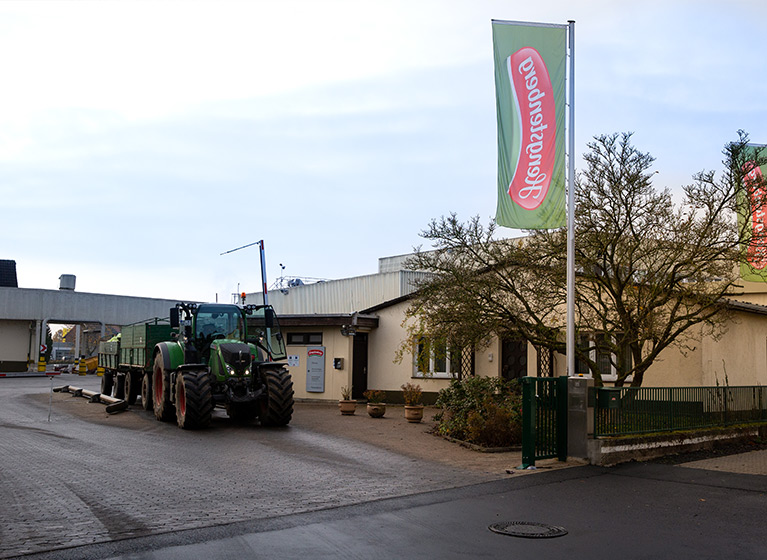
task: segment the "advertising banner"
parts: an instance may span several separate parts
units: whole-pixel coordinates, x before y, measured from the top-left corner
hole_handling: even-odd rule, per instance
[[[567,26],[497,21],[492,21],[494,50],[498,146],[498,198],[496,221],[501,226],[524,229],[546,229],[562,227],[566,222],[565,153],[565,94]]]
[[[767,191],[765,183],[767,176],[767,165],[757,166],[754,161],[757,155],[761,155],[766,146],[750,145],[754,159],[747,166],[742,196],[748,198],[741,201],[741,208],[747,209],[739,215],[741,231],[745,225],[750,235],[749,243],[746,248],[745,260],[740,265],[742,279],[747,281],[760,282],[767,282]],[[747,224],[743,224],[743,220],[748,220]]]

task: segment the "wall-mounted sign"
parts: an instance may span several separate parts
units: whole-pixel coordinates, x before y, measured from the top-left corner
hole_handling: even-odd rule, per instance
[[[288,366],[291,367],[298,367],[300,364],[300,357],[297,355],[288,355],[287,358]]]
[[[306,382],[307,392],[324,392],[325,370],[325,347],[307,347],[307,378]]]

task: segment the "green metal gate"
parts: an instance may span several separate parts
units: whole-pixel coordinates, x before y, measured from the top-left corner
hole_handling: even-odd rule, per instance
[[[536,465],[534,461],[556,457],[561,461],[566,461],[567,455],[567,376],[555,377],[527,377],[521,378],[523,394],[523,409],[522,468]]]

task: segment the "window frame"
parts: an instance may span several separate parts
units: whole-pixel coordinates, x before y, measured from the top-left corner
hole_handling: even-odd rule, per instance
[[[461,369],[462,361],[462,349],[453,349],[448,343],[437,343],[425,337],[419,337],[416,342],[413,351],[413,369],[412,378],[420,378],[451,379],[458,378]],[[426,364],[424,352],[428,352],[428,369],[424,372],[421,366]],[[442,366],[444,365],[444,371],[435,371],[437,365]],[[435,356],[435,348],[436,344],[439,351]]]
[[[323,334],[320,330],[320,332],[289,332],[285,333],[287,346],[322,346]],[[296,340],[299,338],[300,336],[300,340]]]

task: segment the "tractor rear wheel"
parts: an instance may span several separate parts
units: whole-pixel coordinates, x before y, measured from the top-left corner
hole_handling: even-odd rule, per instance
[[[150,373],[144,373],[142,377],[141,390],[142,408],[148,411],[153,410],[152,389],[152,378]]]
[[[101,381],[101,386],[100,391],[102,395],[111,396],[114,382],[113,373],[110,371],[104,371]]]
[[[175,409],[171,399],[170,372],[165,371],[162,355],[159,352],[155,357],[153,368],[153,383],[152,392],[154,397],[153,402],[154,413],[157,420],[168,422],[174,418]]]
[[[267,399],[261,402],[259,417],[260,421],[263,426],[285,426],[290,422],[293,410],[294,395],[292,379],[287,369],[283,368],[273,368],[264,370],[264,378],[267,389]]]
[[[176,376],[176,416],[178,427],[185,429],[197,429],[206,427],[210,423],[213,404],[212,391],[210,383],[210,378],[206,369],[196,371],[184,371]]]
[[[140,381],[137,373],[131,372],[130,371],[125,374],[124,391],[124,397],[129,405],[134,405],[140,391]]]

